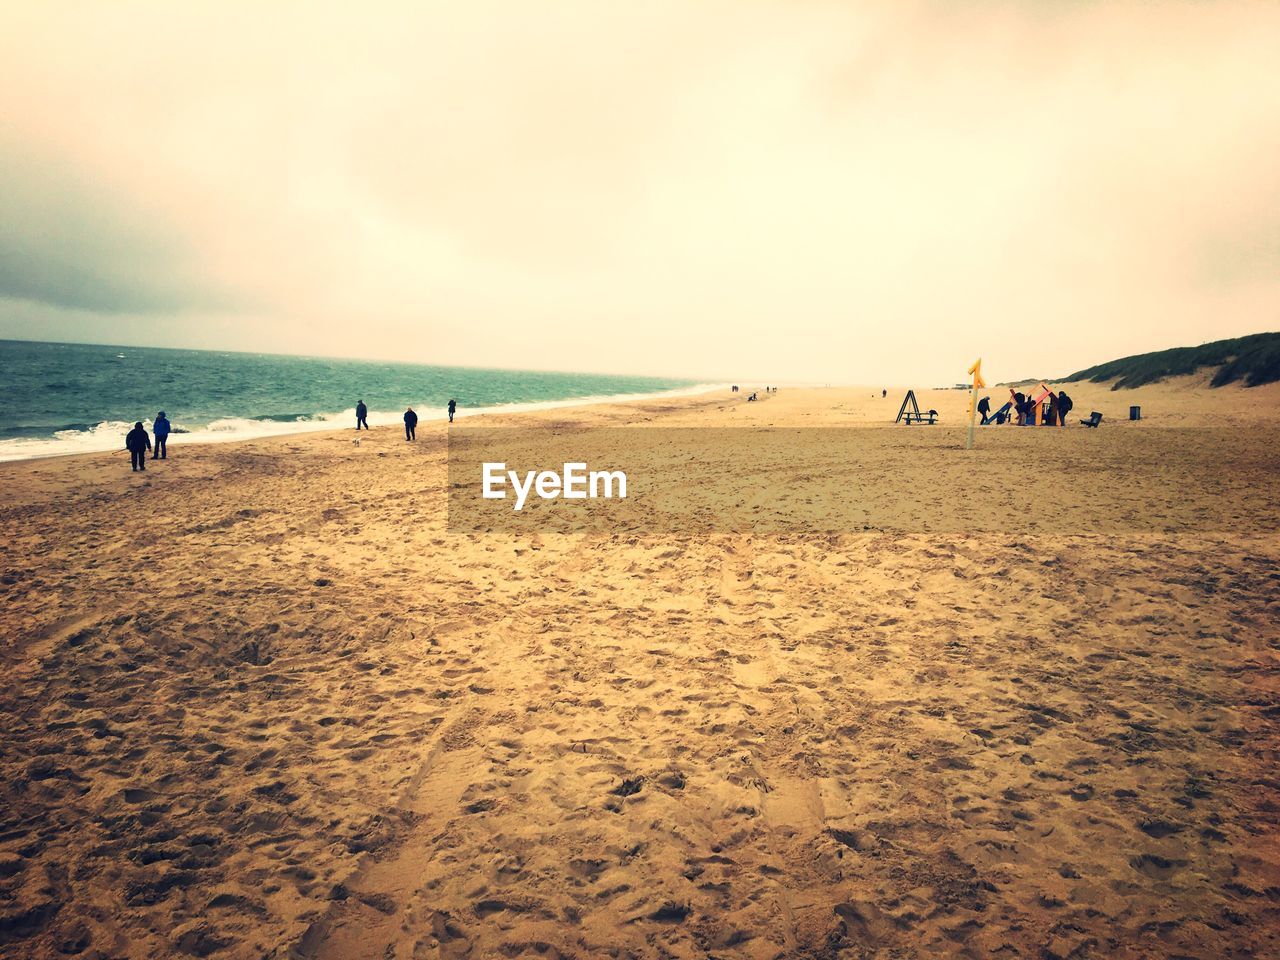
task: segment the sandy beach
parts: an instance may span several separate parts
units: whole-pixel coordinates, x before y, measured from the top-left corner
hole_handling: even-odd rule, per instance
[[[1113,394],[1106,385],[1072,384],[1076,417],[1106,411],[1101,429],[980,430],[973,470],[991,489],[988,517],[1008,516],[1025,497],[1063,500],[1058,528],[931,532],[916,521],[819,536],[731,533],[562,535],[453,533],[446,522],[447,424],[423,421],[412,445],[396,427],[266,439],[197,447],[172,438],[169,460],[131,475],[126,453],[0,464],[0,631],[5,681],[0,701],[0,957],[164,958],[812,957],[1244,958],[1280,955],[1280,470],[1279,386],[1211,389],[1191,378]],[[917,390],[939,426],[892,426],[904,389],[786,389],[755,404],[727,393],[459,420],[539,431],[568,427],[844,427],[865,432],[874,463],[900,479],[913,509],[954,499],[968,394]],[[1081,464],[1096,485],[1137,455],[1160,463],[1179,509],[1206,522],[1102,534],[1071,524]],[[1220,444],[1241,467],[1213,477]]]

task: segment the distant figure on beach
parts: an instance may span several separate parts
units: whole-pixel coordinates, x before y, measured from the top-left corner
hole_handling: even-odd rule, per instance
[[[126,448],[131,452],[131,466],[133,471],[145,471],[146,454],[152,447],[150,438],[141,421],[138,421],[126,437]]]
[[[418,418],[411,406],[406,411],[403,417],[405,427],[406,439],[408,441],[414,440],[416,436],[415,431]]]
[[[1057,396],[1057,403],[1059,419],[1058,426],[1065,426],[1067,422],[1067,417],[1074,405],[1074,401],[1064,392],[1060,391]]]
[[[171,431],[171,425],[164,411],[160,411],[155,418],[153,429],[155,442],[152,459],[167,459],[167,438]]]
[[[733,386],[732,384],[731,392],[735,393],[739,392],[739,388],[738,385],[734,384]]]
[[[977,411],[983,423],[985,423],[988,419],[990,408],[990,398],[985,396],[979,400],[977,407]]]
[[[1014,408],[1016,416],[1016,425],[1020,426],[1025,425],[1026,421],[1027,407],[1026,398],[1023,393],[1019,392],[1014,394]]]
[[[363,424],[364,430],[369,430],[367,419],[367,408],[363,400],[359,400],[355,409],[357,420],[357,430],[358,432]]]
[[[456,411],[457,404],[455,399],[451,399],[448,403],[448,419],[451,424],[454,420],[454,418]]]
[[[882,388],[882,398],[886,398],[887,396],[887,388]]]

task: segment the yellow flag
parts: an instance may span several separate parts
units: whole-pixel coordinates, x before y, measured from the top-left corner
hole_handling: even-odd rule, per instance
[[[973,386],[975,389],[984,388],[986,385],[981,374],[981,359],[979,358],[968,371],[973,377]]]
[[[970,368],[968,372],[972,375],[973,379],[969,402],[968,418],[969,422],[966,449],[973,449],[974,443],[974,429],[976,414],[976,403],[978,390],[986,386],[981,374],[981,358],[978,358]]]

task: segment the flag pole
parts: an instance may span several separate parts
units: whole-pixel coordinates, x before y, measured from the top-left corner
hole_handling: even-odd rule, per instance
[[[981,364],[980,357],[968,371],[972,376],[972,381],[969,411],[969,420],[966,449],[971,451],[974,447],[976,418],[977,408],[977,393],[980,387],[985,387],[985,383],[982,379],[980,370]]]

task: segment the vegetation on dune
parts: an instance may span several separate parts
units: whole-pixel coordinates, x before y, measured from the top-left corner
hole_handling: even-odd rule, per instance
[[[1085,369],[1064,378],[1065,382],[1087,380],[1092,382],[1115,381],[1112,390],[1138,387],[1174,376],[1193,374],[1205,367],[1218,367],[1209,384],[1216,387],[1239,381],[1250,387],[1280,380],[1280,333],[1272,332],[1212,342],[1195,347],[1176,348],[1122,358]]]

